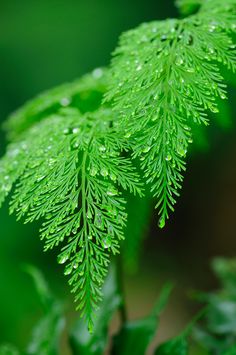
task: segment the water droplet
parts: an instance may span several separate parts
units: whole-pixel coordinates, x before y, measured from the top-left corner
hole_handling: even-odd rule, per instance
[[[77,141],[73,144],[73,148],[78,148],[79,146],[79,142]]]
[[[100,171],[100,174],[105,177],[108,176],[108,169],[104,167],[104,169],[103,167]]]
[[[166,161],[170,161],[172,158],[173,157],[169,154],[167,154],[167,156],[165,158]]]
[[[184,62],[182,58],[181,57],[177,57],[176,62],[175,60],[175,64],[178,66],[181,66]]]
[[[189,138],[188,141],[189,144],[192,144],[193,143],[193,139],[191,138]]]
[[[92,176],[96,176],[98,172],[98,169],[97,168],[93,166],[93,167],[90,168],[90,175]]]
[[[39,177],[36,179],[36,182],[39,182],[43,180],[46,176],[47,175],[43,175]]]
[[[136,69],[138,71],[140,71],[142,68],[141,64],[140,66],[139,64]]]
[[[178,147],[177,150],[178,155],[181,155],[179,156],[184,157],[186,155],[187,151],[186,149],[182,147]]]
[[[67,128],[63,130],[63,133],[66,135],[70,133],[70,132],[69,128]]]
[[[142,151],[144,153],[146,153],[150,151],[151,147],[149,146],[145,147]]]
[[[220,95],[221,99],[225,100],[223,99],[227,99],[227,96],[225,94],[222,94]]]
[[[192,129],[188,126],[183,126],[184,130],[189,131]]]
[[[75,134],[79,132],[80,130],[80,128],[78,127],[76,127],[72,129],[72,133]]]
[[[192,67],[189,67],[185,70],[190,73],[194,73],[195,71],[196,70]]]
[[[165,218],[163,217],[162,216],[159,220],[158,225],[160,229],[161,227],[161,229],[165,227]]]
[[[102,144],[99,148],[100,153],[101,152],[105,152],[106,151],[106,147],[103,145]]]
[[[78,274],[80,275],[78,276],[83,276],[84,275],[84,271],[82,269]]]
[[[106,249],[110,247],[112,243],[111,242],[111,238],[110,237],[107,237],[103,238],[101,243],[103,248]]]
[[[67,266],[64,272],[64,275],[70,275],[73,269],[73,268],[72,264],[71,264]]]
[[[210,25],[209,28],[209,32],[214,32],[216,28],[216,26],[214,25]]]
[[[66,255],[59,255],[58,258],[58,262],[59,264],[63,264],[68,260],[68,256]]]
[[[70,105],[71,101],[71,99],[67,97],[65,97],[61,99],[60,102],[61,106],[65,107],[69,105]]]
[[[78,263],[74,263],[73,266],[74,269],[78,268]]]
[[[219,111],[219,110],[216,106],[212,105],[209,106],[210,111],[214,113],[218,113]]]
[[[48,161],[49,166],[53,166],[56,162],[56,159],[52,158],[51,157]]]
[[[98,79],[102,77],[103,75],[103,70],[101,68],[97,68],[93,70],[92,74],[95,79]]]
[[[115,187],[110,187],[108,191],[107,190],[107,195],[110,196],[116,196],[118,193],[117,189],[113,188]]]
[[[88,210],[87,213],[87,215],[86,215],[88,219],[91,219],[92,218],[92,214],[90,210]]]
[[[129,132],[125,134],[124,137],[125,138],[130,138],[131,134],[130,132]]]
[[[117,176],[113,173],[112,174],[111,172],[110,177],[112,181],[116,181],[117,180]]]

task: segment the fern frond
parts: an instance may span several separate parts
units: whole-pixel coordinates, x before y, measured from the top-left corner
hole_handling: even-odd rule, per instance
[[[217,0],[207,0],[198,13],[182,20],[171,19],[166,21],[156,21],[144,24],[123,34],[120,39],[119,45],[115,52],[110,71],[109,86],[109,91],[106,95],[106,101],[113,102],[114,110],[120,114],[119,128],[124,130],[132,142],[134,157],[139,157],[146,181],[150,184],[153,194],[157,199],[157,206],[160,217],[159,224],[162,228],[169,217],[169,210],[173,211],[183,180],[183,172],[186,168],[186,154],[190,143],[192,143],[191,122],[208,125],[207,111],[218,113],[216,98],[226,99],[226,86],[219,67],[224,64],[229,70],[235,71],[236,57],[235,45],[231,35],[235,28],[235,1],[229,0],[215,9],[216,5],[221,3]]]
[[[16,139],[18,135],[36,123],[46,118],[51,114],[56,114],[62,107],[75,107],[80,110],[81,113],[90,112],[95,110],[99,107],[107,85],[106,80],[107,80],[106,69],[102,68],[96,68],[93,72],[82,77],[71,83],[64,84],[47,91],[41,94],[37,97],[27,103],[21,108],[12,114],[4,124],[4,127],[10,140]]]
[[[10,145],[8,151],[0,163],[1,180],[6,180],[8,185],[0,193],[1,202],[11,189],[12,184],[16,183],[11,202],[11,212],[16,211],[18,218],[24,217],[26,222],[31,222],[38,219],[44,219],[41,231],[41,237],[45,242],[45,250],[51,249],[62,243],[59,263],[66,263],[65,274],[70,276],[69,282],[72,286],[78,306],[87,320],[89,329],[93,327],[93,314],[102,295],[100,289],[106,275],[110,253],[115,254],[119,252],[119,243],[124,237],[123,228],[126,222],[125,200],[122,196],[122,190],[128,190],[135,194],[142,194],[138,176],[130,160],[122,153],[129,148],[124,138],[110,126],[114,119],[114,115],[110,109],[101,109],[93,113],[87,113],[83,115],[76,108],[65,108],[60,110],[58,114],[51,116],[35,125],[24,133],[22,137],[22,142]],[[13,168],[12,162],[13,155],[15,160]]]

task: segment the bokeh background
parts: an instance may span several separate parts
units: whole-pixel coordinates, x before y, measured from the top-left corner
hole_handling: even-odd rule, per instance
[[[212,116],[212,124],[206,135],[199,137],[196,146],[189,158],[184,187],[175,212],[166,228],[161,231],[157,228],[157,217],[154,213],[146,230],[147,237],[138,273],[126,277],[125,286],[131,318],[145,315],[151,307],[158,294],[161,284],[167,280],[176,280],[176,290],[168,309],[163,318],[159,339],[173,335],[184,325],[194,312],[194,307],[188,295],[192,289],[202,289],[207,290],[217,286],[209,267],[210,260],[216,255],[234,256],[236,251],[236,126],[234,122],[236,93],[233,84],[235,78],[228,76],[230,109],[226,104],[223,108],[225,117],[219,126],[217,116]],[[120,33],[142,22],[176,16],[177,11],[172,0],[121,0],[117,1],[105,0],[0,0],[0,118],[1,122],[13,111],[27,100],[44,90],[64,82],[72,80],[97,67],[108,65],[110,60],[110,54],[115,47]],[[45,274],[53,291],[62,297],[68,294],[68,288],[61,269],[57,265],[55,253],[43,253],[42,244],[38,239],[38,225],[24,225],[20,222],[16,222],[14,216],[9,216],[6,203],[0,211],[0,344],[4,342],[12,343],[23,349],[27,343],[31,329],[42,312],[40,304],[30,278],[22,270],[22,263],[31,263],[40,268]],[[0,150],[3,155],[6,141],[3,132],[1,132]]]

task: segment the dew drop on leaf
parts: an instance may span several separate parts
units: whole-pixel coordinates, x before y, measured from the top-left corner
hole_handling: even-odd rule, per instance
[[[105,177],[108,176],[108,172],[107,168],[103,167],[105,168],[103,168],[100,170],[100,174]]]
[[[58,256],[58,262],[59,264],[63,264],[68,260],[68,256],[63,255],[65,256],[61,255],[63,256]]]
[[[181,66],[183,63],[184,62],[182,58],[180,57],[178,57],[175,62],[175,63],[177,66]]]
[[[90,175],[92,176],[96,176],[98,172],[98,169],[96,167],[92,166],[90,169]]]
[[[106,151],[106,147],[103,145],[102,144],[99,148],[100,153],[101,152],[105,152]]]
[[[117,176],[113,173],[112,174],[111,172],[110,177],[112,181],[116,181],[117,180]]]
[[[107,191],[107,195],[110,196],[116,196],[118,193],[117,189],[113,188],[115,187],[110,187]]]
[[[149,146],[145,147],[142,151],[144,153],[148,153],[150,151],[151,147]]]
[[[103,75],[103,70],[101,68],[97,68],[93,70],[92,74],[95,79],[98,79],[102,77]]]
[[[219,111],[219,110],[216,106],[212,105],[210,106],[209,107],[210,111],[214,113],[218,113]]]
[[[101,243],[103,248],[106,249],[110,247],[111,245],[111,238],[110,237],[106,237],[104,238],[103,238]]]
[[[75,134],[79,132],[80,130],[80,128],[78,127],[76,127],[72,129],[72,133]]]
[[[69,128],[65,128],[63,131],[64,134],[67,135],[71,132],[70,131]]]
[[[61,106],[65,107],[69,105],[70,105],[71,101],[71,99],[67,97],[63,97],[60,101]]]
[[[172,158],[173,157],[169,154],[167,154],[167,156],[165,158],[166,161],[170,161]]]
[[[177,150],[178,155],[181,155],[179,156],[184,157],[186,155],[187,151],[186,149],[182,147],[178,147]]]
[[[158,224],[159,228],[162,228],[160,229],[164,228],[165,224],[165,218],[163,217],[162,216],[159,220]]]
[[[86,215],[88,219],[91,219],[92,218],[92,214],[90,210],[88,210],[87,215]]]
[[[46,176],[44,175],[40,176],[35,180],[38,182],[42,181]]]
[[[64,275],[70,275],[73,269],[73,267],[71,264],[67,266],[64,272]]]

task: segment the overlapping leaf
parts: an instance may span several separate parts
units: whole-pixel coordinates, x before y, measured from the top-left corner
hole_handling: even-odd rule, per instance
[[[235,63],[236,53],[231,34],[235,29],[235,2],[230,0],[222,5],[217,1],[207,0],[197,14],[181,20],[172,19],[164,21],[157,21],[143,24],[136,29],[128,31],[122,35],[118,47],[115,51],[110,73],[109,85],[110,89],[106,96],[106,101],[112,102],[115,110],[120,113],[120,126],[133,143],[134,157],[139,157],[146,180],[151,186],[151,190],[156,198],[160,217],[160,227],[164,226],[170,210],[173,211],[182,184],[186,161],[185,157],[190,143],[192,142],[191,123],[208,125],[207,111],[218,113],[216,98],[226,99],[226,87],[219,68],[222,63],[230,70],[235,70]]]
[[[10,145],[5,156],[0,163],[1,180],[6,182],[1,188],[0,198],[2,202],[14,183],[16,184],[11,203],[11,212],[16,211],[18,218],[24,217],[26,222],[31,222],[38,219],[44,219],[41,231],[41,237],[45,242],[45,251],[61,244],[61,253],[59,257],[59,263],[66,263],[65,274],[70,276],[69,282],[72,286],[72,291],[76,294],[75,298],[78,303],[78,307],[86,318],[91,331],[93,325],[92,316],[97,304],[101,299],[101,293],[100,289],[107,271],[110,253],[115,254],[119,252],[119,242],[124,238],[123,231],[126,222],[125,201],[122,195],[122,190],[128,190],[135,194],[140,192],[140,185],[137,174],[129,159],[122,156],[121,150],[125,151],[128,147],[124,138],[111,127],[114,118],[111,110],[106,109],[82,115],[77,109],[65,108],[58,113],[36,124],[22,136],[22,141]]]

